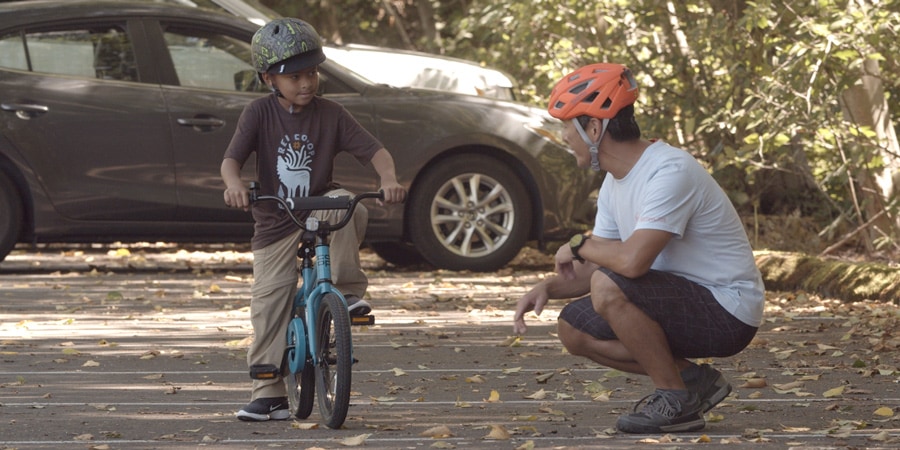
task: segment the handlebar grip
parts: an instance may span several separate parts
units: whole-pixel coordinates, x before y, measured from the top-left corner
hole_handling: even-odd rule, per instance
[[[285,199],[292,211],[309,210],[337,210],[342,209],[346,210],[350,208],[351,202],[351,197],[347,196],[337,196],[333,197],[293,197]]]

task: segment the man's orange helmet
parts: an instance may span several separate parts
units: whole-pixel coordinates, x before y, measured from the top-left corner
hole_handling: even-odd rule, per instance
[[[598,63],[585,66],[569,74],[559,81],[551,92],[548,110],[551,116],[563,120],[568,120],[584,115],[601,119],[612,119],[623,108],[634,103],[638,95],[638,85],[631,72],[626,66],[620,64]]]

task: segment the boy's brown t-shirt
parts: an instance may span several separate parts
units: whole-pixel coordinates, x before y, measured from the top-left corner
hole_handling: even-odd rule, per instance
[[[334,158],[341,150],[350,153],[362,164],[367,164],[375,153],[384,146],[358,123],[344,107],[333,101],[318,97],[294,114],[282,108],[274,94],[252,101],[242,112],[233,137],[223,157],[233,159],[243,165],[253,153],[257,153],[257,175],[261,195],[275,195],[285,198],[289,197],[321,195],[337,186],[332,180]],[[266,247],[296,231],[296,226],[277,203],[271,201],[255,203],[251,209],[256,224],[251,244],[254,250]],[[305,214],[298,213],[298,217],[305,218]]]

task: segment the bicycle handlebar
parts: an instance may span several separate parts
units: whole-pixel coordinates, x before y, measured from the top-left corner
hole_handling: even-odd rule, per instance
[[[250,204],[260,201],[274,201],[282,205],[288,211],[334,210],[347,210],[342,219],[335,224],[330,224],[321,221],[319,231],[331,232],[343,228],[349,221],[358,202],[364,199],[372,198],[384,200],[384,191],[362,193],[352,197],[344,195],[338,196],[290,197],[286,199],[278,196],[259,195],[259,183],[254,181],[250,183]],[[306,230],[306,226],[293,214],[287,214],[298,227]],[[328,226],[322,227],[322,223]]]

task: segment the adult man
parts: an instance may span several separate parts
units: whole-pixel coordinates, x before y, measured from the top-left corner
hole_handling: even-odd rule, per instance
[[[703,414],[731,393],[731,387],[723,375],[708,365],[696,365],[685,358],[732,356],[748,346],[762,322],[764,287],[741,221],[725,194],[708,173],[687,153],[662,142],[643,140],[633,116],[638,87],[629,69],[619,64],[590,64],[561,79],[550,95],[549,113],[565,122],[565,140],[573,149],[579,166],[607,171],[599,196],[595,226],[590,237],[578,235],[557,251],[555,258],[557,275],[541,282],[518,301],[513,328],[518,335],[526,331],[524,315],[531,310],[539,315],[550,298],[572,298],[587,295],[566,305],[558,319],[559,338],[569,352],[622,371],[649,376],[656,390],[638,403],[634,413],[622,415],[616,423],[619,431],[637,433],[692,431],[704,428]]]

